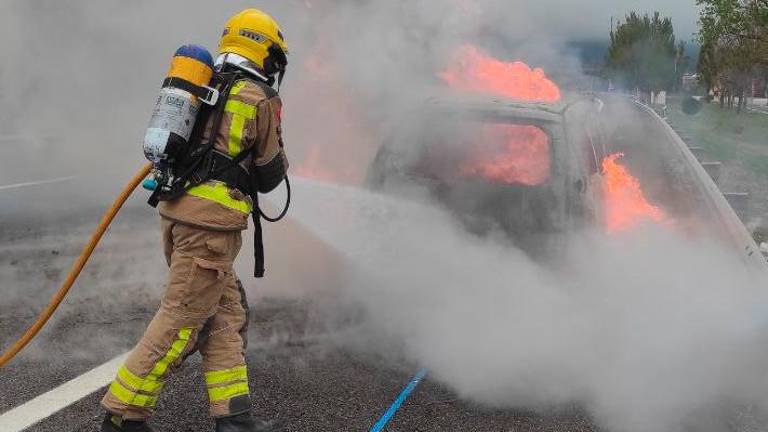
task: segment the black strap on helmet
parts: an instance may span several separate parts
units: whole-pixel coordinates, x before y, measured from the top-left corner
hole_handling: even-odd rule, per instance
[[[279,91],[281,85],[287,69],[288,61],[286,54],[279,45],[273,42],[268,49],[268,55],[264,61],[264,71],[271,79],[270,86],[274,84],[274,76],[277,75],[277,90]]]

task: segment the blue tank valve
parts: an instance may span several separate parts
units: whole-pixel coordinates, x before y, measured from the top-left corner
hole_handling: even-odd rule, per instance
[[[157,189],[158,185],[158,182],[153,178],[148,178],[143,181],[142,186],[145,189],[149,191],[153,191]]]

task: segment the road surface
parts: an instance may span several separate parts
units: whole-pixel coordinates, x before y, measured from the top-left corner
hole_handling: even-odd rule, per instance
[[[345,343],[345,322],[327,322],[327,306],[334,301],[327,290],[298,292],[293,287],[319,285],[314,274],[332,266],[332,252],[304,234],[288,233],[290,224],[268,229],[267,244],[290,236],[296,246],[288,252],[267,255],[276,273],[264,282],[246,281],[254,314],[249,328],[250,342],[247,354],[254,411],[259,417],[284,419],[289,431],[370,431],[420,367],[361,344]],[[10,413],[23,411],[30,401],[74,379],[87,380],[89,371],[128,351],[139,337],[158,305],[165,271],[160,245],[157,215],[138,198],[132,200],[107,235],[68,298],[40,336],[21,355],[0,372],[0,426]],[[0,272],[4,299],[0,304],[0,346],[5,347],[25,330],[62,280],[107,203],[80,202],[84,194],[77,184],[63,183],[0,191]],[[386,431],[598,431],[592,420],[577,406],[555,406],[537,412],[510,409],[496,410],[465,401],[427,375],[388,423]],[[151,424],[160,432],[212,431],[207,409],[199,357],[195,355],[171,378]],[[27,430],[45,432],[96,431],[103,415],[98,402],[104,391],[103,386],[81,399],[67,400],[64,409],[49,413],[50,407],[36,405],[31,415],[41,419]],[[644,136],[652,143],[665,138],[646,116],[636,111],[612,137],[618,150],[631,147],[628,136]],[[661,181],[647,185],[651,196],[669,186],[640,158],[627,157],[633,168]],[[692,201],[686,185],[675,185],[686,198],[665,203],[674,211],[686,213],[703,204]],[[292,253],[313,257],[316,266],[295,273],[289,264]],[[73,203],[60,198],[69,196],[79,197]]]

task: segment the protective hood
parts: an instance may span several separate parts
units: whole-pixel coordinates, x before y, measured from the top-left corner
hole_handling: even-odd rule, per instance
[[[222,70],[225,64],[230,65],[243,71],[264,82],[271,84],[275,80],[266,76],[255,64],[239,54],[231,53],[224,53],[219,55],[214,63],[214,69],[218,71]]]

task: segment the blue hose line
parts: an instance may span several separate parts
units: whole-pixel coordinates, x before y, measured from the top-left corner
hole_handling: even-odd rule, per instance
[[[383,431],[387,424],[397,412],[401,406],[426,375],[428,371],[425,369],[420,369],[398,396],[385,413],[370,430],[370,432],[379,432]]]

